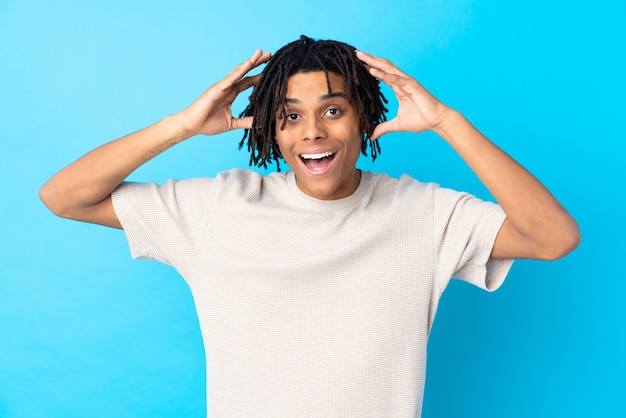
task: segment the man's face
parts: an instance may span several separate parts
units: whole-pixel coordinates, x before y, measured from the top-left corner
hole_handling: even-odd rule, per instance
[[[301,191],[310,196],[323,200],[331,200],[346,197],[355,191],[359,183],[360,175],[356,168],[356,163],[359,157],[362,137],[358,112],[354,103],[349,103],[348,97],[343,77],[335,73],[329,73],[332,94],[329,95],[326,77],[323,71],[297,73],[289,78],[287,87],[285,111],[286,124],[283,130],[279,129],[284,121],[279,118],[280,110],[276,117],[276,141],[285,161],[295,174],[297,184]]]

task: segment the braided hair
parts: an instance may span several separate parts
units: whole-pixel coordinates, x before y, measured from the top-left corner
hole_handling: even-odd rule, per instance
[[[379,81],[370,74],[362,62],[356,57],[355,48],[345,43],[329,40],[314,40],[302,35],[299,40],[289,43],[277,51],[269,61],[251,95],[247,106],[239,117],[253,116],[252,129],[246,129],[243,137],[239,144],[239,149],[243,147],[247,137],[247,149],[251,153],[249,164],[267,168],[267,164],[275,161],[280,172],[279,160],[282,156],[276,141],[276,113],[280,110],[279,114],[282,119],[282,124],[279,129],[283,130],[286,122],[285,107],[288,80],[294,73],[323,71],[326,76],[329,94],[332,94],[328,72],[333,72],[343,76],[350,102],[354,99],[364,132],[362,137],[361,152],[367,157],[367,144],[369,143],[373,162],[381,151],[378,141],[370,139],[375,127],[386,120],[386,99],[380,90]]]

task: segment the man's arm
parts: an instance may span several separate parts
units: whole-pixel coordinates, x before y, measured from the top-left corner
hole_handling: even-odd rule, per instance
[[[550,260],[561,258],[576,248],[580,239],[577,223],[542,183],[527,170],[479,132],[458,112],[447,109],[434,129],[463,159],[485,185],[503,209],[507,217],[497,236],[491,258],[524,258]]]
[[[372,140],[392,131],[422,132],[429,129],[437,133],[452,146],[485,185],[504,210],[507,217],[497,237],[491,256],[493,258],[525,258],[551,260],[561,258],[576,248],[580,240],[578,225],[572,217],[538,179],[479,132],[459,113],[441,103],[414,79],[401,71],[390,62],[359,51],[357,56],[370,68],[370,73],[391,87],[398,98],[399,104],[398,113],[395,118],[376,127]]]
[[[136,169],[165,150],[197,134],[212,135],[239,128],[250,128],[252,120],[250,117],[241,119],[233,118],[230,107],[237,95],[254,84],[259,76],[244,77],[249,71],[267,61],[271,54],[257,50],[248,60],[238,66],[226,77],[211,87],[189,107],[175,115],[169,116],[149,127],[101,146],[89,152],[53,176],[40,190],[40,196],[45,205],[54,213],[62,217],[119,228],[121,225],[113,209],[111,198],[111,193]]]
[[[120,228],[122,228],[113,209],[111,198],[112,191],[122,183],[125,178],[140,166],[165,150],[189,137],[189,133],[184,131],[175,116],[170,116],[149,127],[96,148],[69,165],[51,178],[40,190],[40,196],[45,205],[55,214],[66,218]]]

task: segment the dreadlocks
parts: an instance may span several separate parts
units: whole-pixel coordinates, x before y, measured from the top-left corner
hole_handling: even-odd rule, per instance
[[[300,72],[324,71],[326,77],[329,95],[332,93],[328,72],[333,72],[343,76],[350,101],[355,100],[358,112],[364,131],[362,138],[361,153],[367,157],[367,146],[369,142],[373,161],[381,151],[378,141],[370,139],[375,127],[386,119],[384,103],[388,102],[380,90],[379,81],[370,75],[364,65],[356,56],[354,47],[337,41],[325,40],[314,40],[303,35],[298,40],[290,43],[279,49],[269,61],[251,95],[246,109],[241,113],[240,117],[254,116],[251,129],[246,129],[239,146],[241,150],[247,137],[247,147],[251,155],[249,164],[267,168],[267,164],[275,161],[280,172],[279,158],[283,158],[275,139],[276,133],[276,113],[280,110],[279,116],[283,119],[279,129],[283,130],[286,122],[285,113],[285,102],[289,77]]]

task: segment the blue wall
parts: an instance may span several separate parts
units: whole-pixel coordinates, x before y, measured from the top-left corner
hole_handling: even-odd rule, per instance
[[[2,0],[0,6],[0,237],[0,417],[201,417],[204,413],[204,359],[197,321],[188,288],[172,269],[152,262],[131,260],[122,232],[55,218],[38,201],[37,190],[53,173],[88,150],[180,110],[258,47],[272,51],[303,34],[315,37],[339,39],[389,59],[414,76],[443,101],[465,113],[474,124],[543,180],[580,222],[584,239],[578,250],[559,262],[518,261],[502,289],[492,295],[456,281],[445,292],[429,345],[429,364],[424,417],[624,417],[626,284],[616,265],[626,249],[623,202],[625,136],[624,131],[626,7],[622,1],[567,2],[474,0],[306,1],[291,3],[186,0],[169,2],[114,0],[109,2]],[[363,160],[361,166],[396,175],[403,173],[489,198],[487,192],[459,158],[435,135],[393,135],[382,138],[383,153],[375,165]],[[131,179],[142,181],[209,175],[226,168],[247,165],[247,156],[236,148],[241,133],[189,140],[139,169]]]

